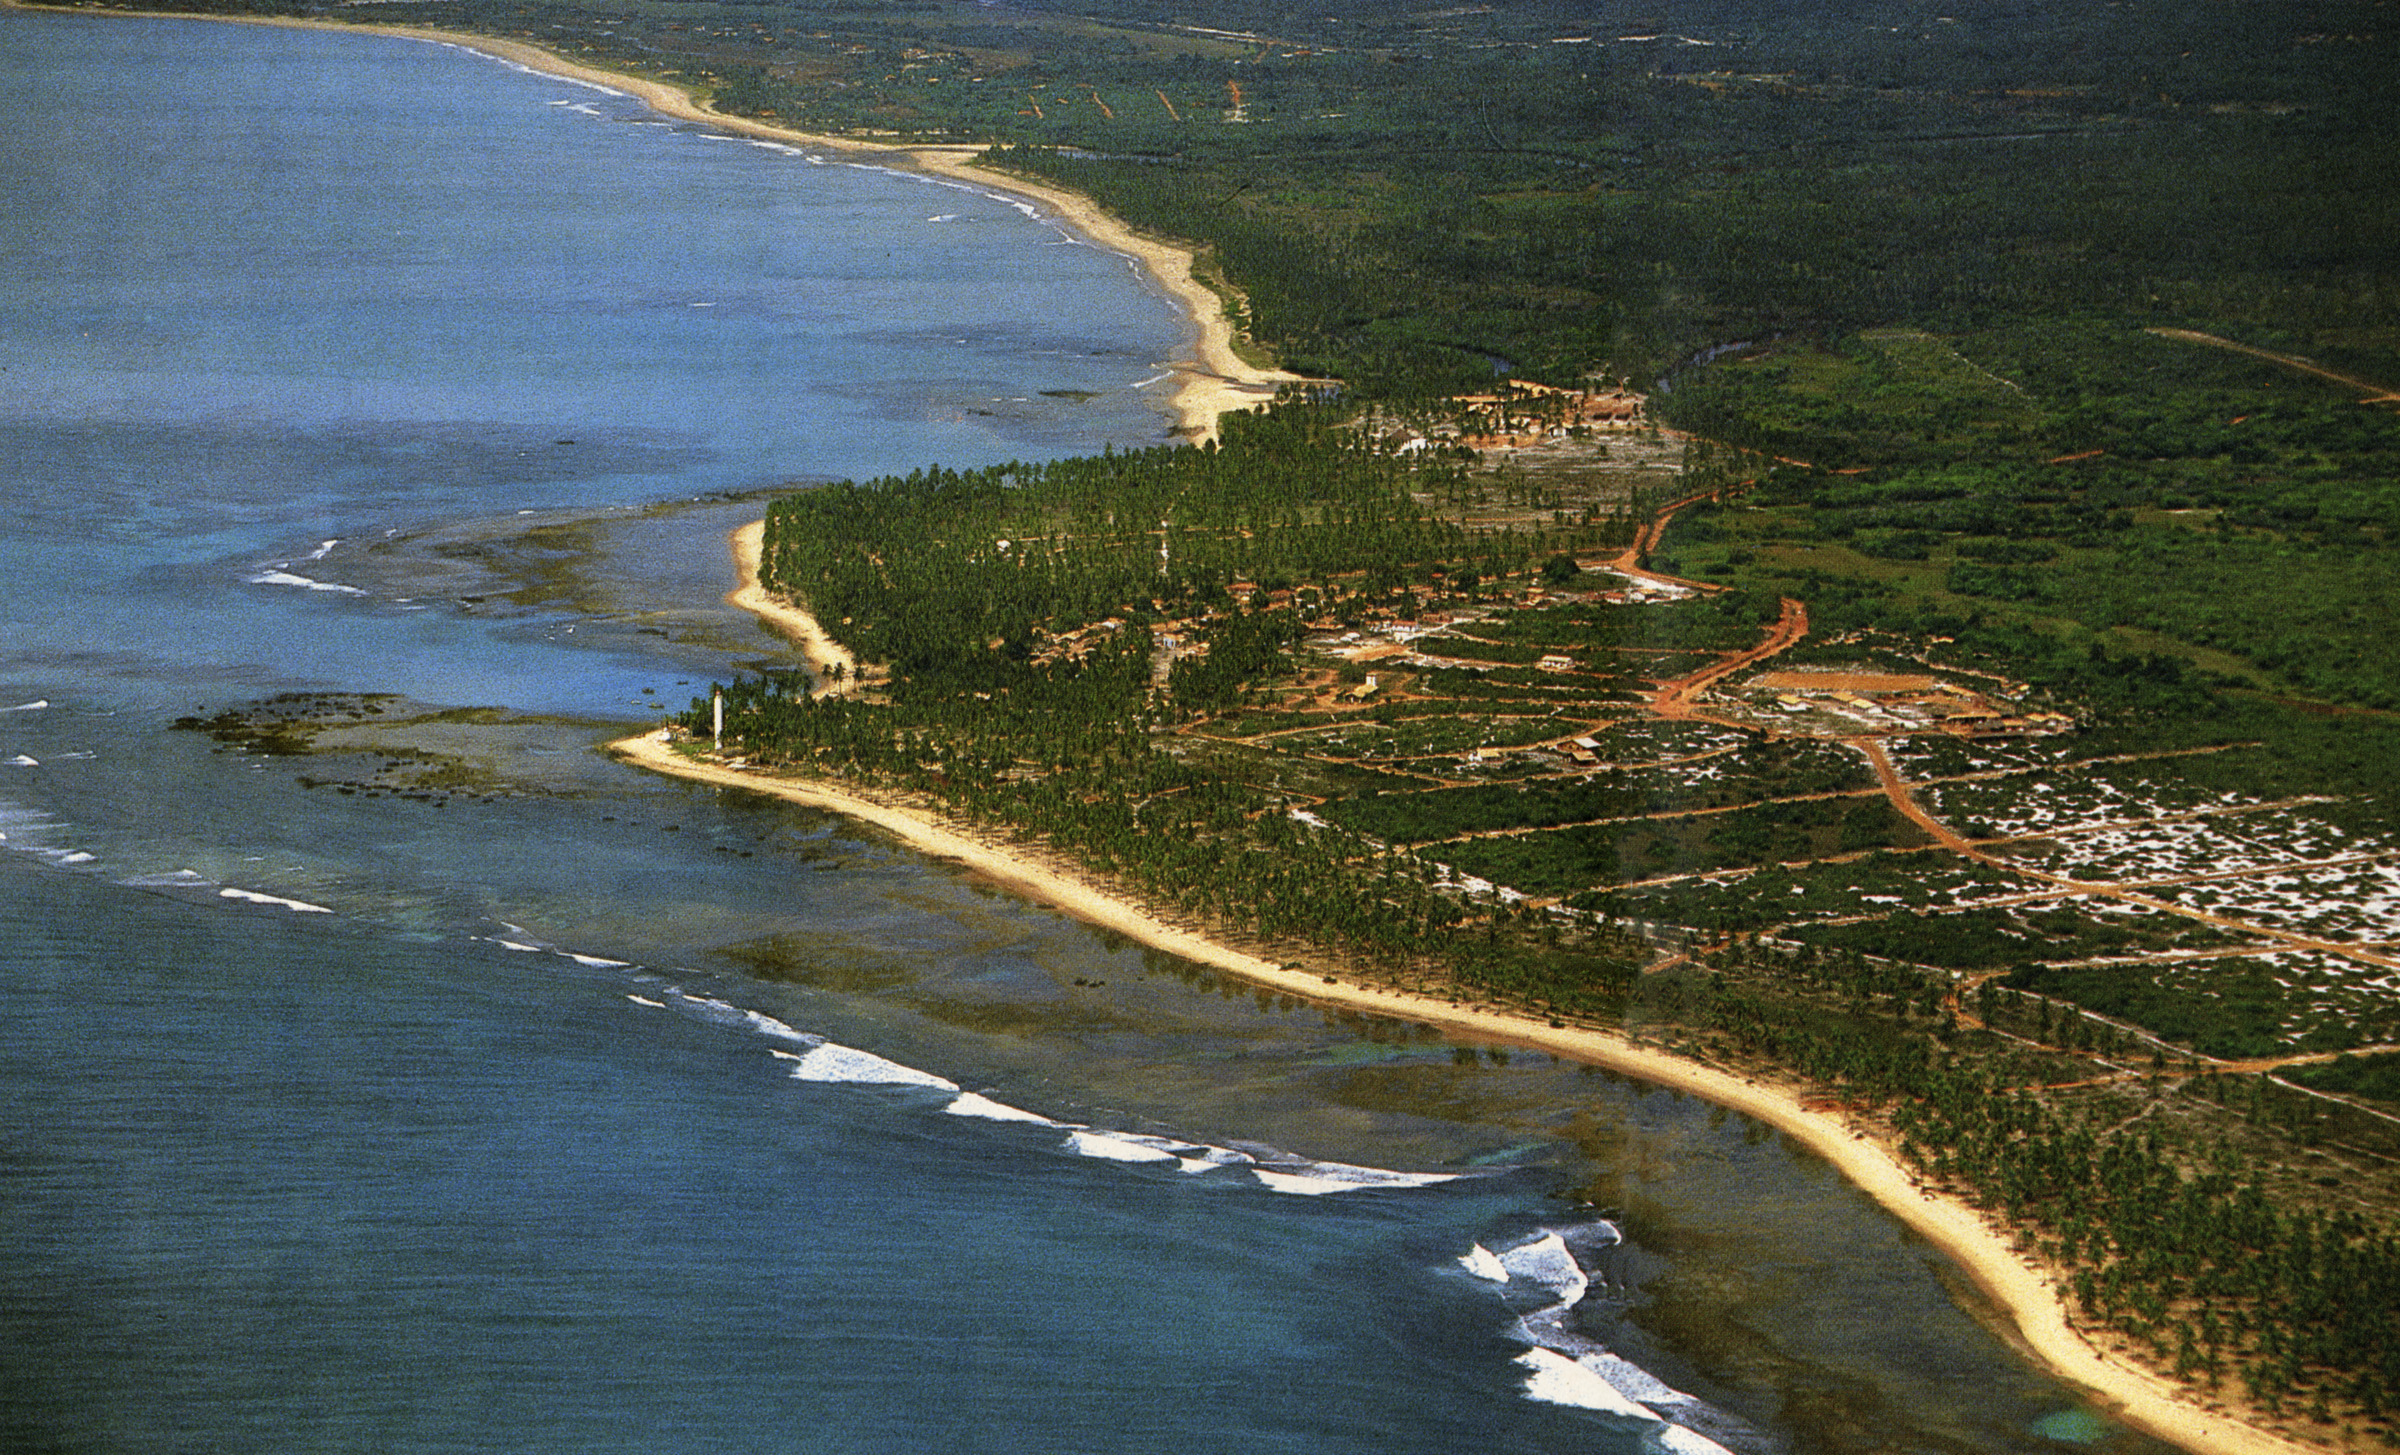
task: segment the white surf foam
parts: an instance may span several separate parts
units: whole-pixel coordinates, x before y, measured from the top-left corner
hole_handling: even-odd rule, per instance
[[[1185,1174],[1200,1175],[1223,1167],[1253,1165],[1255,1159],[1239,1151],[1172,1138],[1125,1132],[1102,1133],[1080,1128],[1070,1137],[1067,1147],[1084,1155],[1121,1161],[1150,1163],[1173,1160]]]
[[[665,1008],[664,1002],[652,999],[635,994],[627,993],[625,998],[629,1001],[650,1008]]]
[[[1497,1260],[1513,1281],[1528,1282],[1558,1295],[1561,1301],[1556,1307],[1561,1311],[1579,1301],[1589,1289],[1589,1278],[1557,1232],[1553,1232],[1499,1254]]]
[[[813,1050],[828,1045],[823,1037],[802,1032],[774,1017],[739,1007],[720,999],[677,990],[667,992],[705,1019],[716,1024],[740,1027],[771,1038],[788,1042]],[[798,1056],[782,1052],[775,1052],[782,1059],[799,1060]],[[811,1079],[842,1079],[837,1076]]]
[[[1063,1125],[1050,1118],[996,1101],[976,1093],[963,1093],[943,1109],[949,1115],[972,1117],[1001,1122],[1015,1122],[1051,1126]]]
[[[479,59],[492,62],[523,75],[534,76],[624,99],[633,99],[629,93],[595,82],[576,77],[543,70],[469,46],[455,42],[418,37],[443,48],[454,50]]]
[[[1513,1361],[1526,1371],[1524,1394],[1537,1401],[1595,1410],[1640,1421],[1645,1424],[1662,1423],[1655,1415],[1623,1394],[1596,1373],[1561,1354],[1545,1348],[1531,1348]]]
[[[38,699],[5,708],[0,711],[11,712],[20,712],[46,710],[52,704],[46,699]]]
[[[1255,1166],[1257,1159],[1245,1153],[1225,1148],[1209,1146],[1203,1147],[1188,1155],[1194,1160],[1204,1162],[1211,1166]]]
[[[1601,1351],[1580,1356],[1577,1362],[1602,1377],[1622,1393],[1663,1415],[1663,1407],[1687,1406],[1705,1408],[1696,1398],[1666,1384],[1647,1371],[1611,1351]]]
[[[812,1047],[823,1045],[823,1038],[803,1033],[776,1018],[754,1011],[742,1011],[743,1024],[763,1035]]]
[[[1106,1134],[1119,1139],[1177,1156],[1196,1156],[1208,1150],[1202,1145],[1181,1139],[1145,1134],[1125,1132],[1111,1132]]]
[[[1663,1455],[1733,1455],[1726,1447],[1688,1427],[1671,1422],[1663,1422],[1655,1429],[1644,1433],[1644,1444]]]
[[[40,767],[39,761],[24,753],[20,753],[7,760],[8,766],[27,767]]]
[[[317,581],[279,568],[268,568],[247,578],[248,584],[288,586],[304,588],[310,590],[363,596],[368,594],[359,588],[337,583]]]
[[[1510,1281],[1510,1275],[1505,1265],[1488,1249],[1479,1243],[1474,1245],[1469,1254],[1460,1257],[1456,1260],[1468,1273],[1478,1278],[1495,1283],[1504,1284]]]
[[[631,962],[571,952],[559,952],[579,964],[596,968],[620,968],[629,966]]]
[[[1086,1130],[1070,1132],[1065,1144],[1066,1148],[1082,1156],[1127,1163],[1150,1163],[1179,1161],[1177,1154],[1129,1138]]]
[[[1549,1349],[1535,1348],[1517,1357],[1515,1363],[1526,1372],[1524,1394],[1537,1401],[1585,1409],[1641,1423],[1642,1445],[1654,1455],[1732,1455],[1725,1446],[1687,1427],[1672,1422],[1632,1399],[1586,1361],[1576,1361]]]
[[[231,887],[224,887],[219,890],[220,898],[283,908],[293,912],[326,914],[333,913],[329,908],[269,894]]]
[[[1701,1429],[1737,1438],[1749,1432],[1743,1422],[1674,1387],[1566,1325],[1565,1318],[1593,1285],[1562,1233],[1552,1229],[1495,1255],[1479,1243],[1457,1261],[1474,1275],[1511,1286],[1530,1285],[1557,1301],[1520,1317],[1519,1332],[1533,1347],[1515,1361],[1527,1371],[1525,1394],[1531,1399],[1592,1409],[1645,1420],[1644,1446],[1655,1455],[1732,1455],[1729,1449]],[[1606,1246],[1623,1241],[1615,1224],[1603,1220],[1572,1230],[1579,1243]]]
[[[339,543],[339,538],[324,540],[316,549],[302,559],[312,561],[324,559]]]
[[[190,887],[203,887],[214,883],[195,871],[186,868],[166,873],[139,876],[119,881],[124,887],[147,888]]]
[[[798,1060],[792,1073],[794,1080],[850,1084],[915,1085],[956,1092],[961,1090],[956,1084],[941,1078],[859,1050],[828,1042],[816,1046]]]
[[[1229,1167],[1249,1168],[1262,1186],[1281,1192],[1312,1196],[1366,1188],[1407,1189],[1447,1182],[1466,1174],[1397,1172],[1342,1163],[1308,1161],[1268,1148],[1248,1150],[1144,1133],[1105,1131],[1061,1121],[966,1090],[945,1078],[798,1030],[775,1018],[715,998],[678,991],[664,992],[713,1022],[744,1027],[806,1049],[770,1049],[774,1058],[792,1063],[791,1077],[796,1080],[864,1085],[919,1086],[955,1093],[942,1107],[945,1114],[993,1122],[1020,1123],[1061,1129],[1069,1133],[1061,1149],[1086,1157],[1128,1164],[1174,1164],[1184,1173],[1198,1175]],[[627,998],[648,1006],[661,1003],[628,993]]]
[[[64,866],[93,862],[97,856],[87,851],[72,850],[55,853],[53,861]]]
[[[1293,1195],[1314,1196],[1369,1189],[1403,1189],[1420,1188],[1457,1180],[1458,1174],[1432,1173],[1403,1173],[1331,1163],[1305,1163],[1279,1168],[1256,1166],[1252,1170],[1259,1181],[1274,1191]]]

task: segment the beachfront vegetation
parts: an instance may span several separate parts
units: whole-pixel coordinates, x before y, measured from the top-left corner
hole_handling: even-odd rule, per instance
[[[1306,728],[1373,715],[1376,709],[1315,715],[1308,708],[1362,690],[1300,659],[1306,643],[1535,576],[1551,557],[1618,546],[1631,529],[1623,514],[1584,510],[1575,521],[1468,531],[1425,503],[1456,488],[1459,465],[1392,453],[1328,408],[1299,403],[1229,422],[1223,448],[1165,448],[964,472],[943,471],[795,494],[772,507],[762,562],[768,584],[813,603],[849,648],[891,671],[866,694],[812,698],[803,679],[757,677],[729,688],[730,735],[743,755],[931,796],[954,814],[1011,827],[1213,926],[1496,990],[1535,987],[1555,1005],[1604,1014],[1642,957],[1616,932],[1590,934],[1545,973],[1527,948],[1554,942],[1470,910],[1409,852],[1293,811],[1419,780],[1372,763],[1261,749],[1247,735],[1264,708]],[[1439,698],[1419,704],[1418,720],[1447,716]],[[1554,714],[1574,704],[1554,693],[1541,701]]]
[[[861,684],[780,673],[730,684],[725,754],[916,798],[1039,845],[1206,931],[1338,972],[1625,1029],[1708,1059],[1798,1073],[1882,1124],[1923,1172],[2011,1220],[2069,1284],[2086,1325],[2171,1372],[2287,1415],[2392,1429],[2394,1311],[2343,1291],[2400,1287],[2391,1123],[2313,1089],[2374,1095],[2383,1079],[2333,1055],[2400,1036],[2400,1000],[2380,987],[2373,953],[2311,931],[2332,906],[2373,917],[2395,833],[2391,723],[2368,709],[2328,717],[2267,666],[2161,633],[2135,651],[2112,620],[1894,587],[1879,555],[1842,574],[1810,524],[1906,494],[1751,451],[1687,448],[1681,494],[1646,475],[1599,476],[1535,451],[1505,463],[1405,445],[1425,436],[1351,397],[1302,398],[1227,422],[1222,445],[914,476],[796,493],[770,511],[764,570],[880,672]],[[2089,521],[2072,486],[1970,532],[2034,563],[2070,558]],[[1950,435],[1913,436],[1909,469],[1958,472],[1998,450],[1966,414]],[[2109,393],[2029,391],[2012,406],[2035,437],[2063,410],[2130,409],[2124,384]],[[1638,535],[1701,576],[1669,591],[1589,568],[1639,557]],[[1938,678],[1977,717],[1903,723]],[[1927,555],[1958,551],[1951,525],[1926,513]],[[1805,506],[1832,491],[1866,506]]]

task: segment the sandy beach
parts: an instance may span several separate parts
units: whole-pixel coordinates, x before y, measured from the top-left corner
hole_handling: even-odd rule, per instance
[[[755,614],[766,624],[791,640],[800,652],[813,679],[812,692],[818,697],[850,694],[861,686],[861,671],[855,656],[828,634],[814,616],[769,593],[760,580],[765,523],[763,519],[733,531],[728,538],[740,584],[724,598],[726,604]]]
[[[610,744],[610,751],[643,767],[704,783],[758,792],[874,825],[923,854],[959,863],[1023,896],[1124,936],[1301,999],[1440,1028],[1480,1041],[1542,1051],[1623,1073],[1718,1104],[1769,1125],[1834,1165],[1843,1176],[1957,1263],[2010,1319],[2022,1343],[2053,1371],[2089,1389],[2096,1401],[2136,1428],[2203,1455],[2298,1455],[2309,1448],[2189,1403],[2166,1381],[2104,1355],[2068,1324],[2060,1289],[2011,1247],[2001,1228],[1976,1209],[1926,1191],[1889,1149],[1839,1116],[1804,1107],[1800,1087],[1749,1080],[1596,1030],[1552,1027],[1540,1020],[1287,968],[1178,927],[1058,866],[896,799],[818,781],[783,778],[685,754],[662,730]]]
[[[576,64],[530,44],[436,30],[374,27],[372,33],[397,35],[475,50],[541,72],[609,87],[633,96],[664,116],[701,123],[740,135],[843,154],[862,162],[937,176],[1036,203],[1047,216],[1098,245],[1131,258],[1184,311],[1194,330],[1187,358],[1168,361],[1179,382],[1174,398],[1178,434],[1195,443],[1215,437],[1219,417],[1227,411],[1252,408],[1271,400],[1281,384],[1301,381],[1301,376],[1249,364],[1236,351],[1234,327],[1219,296],[1194,276],[1192,253],[1169,242],[1143,236],[1080,194],[971,165],[984,149],[978,146],[896,145],[800,131],[767,122],[720,113],[678,86]]]
[[[1435,1027],[1484,1042],[1527,1048],[1613,1070],[1729,1108],[1775,1128],[1833,1165],[1846,1179],[1951,1258],[2009,1319],[2021,1344],[2054,1372],[2088,1389],[2094,1400],[2128,1424],[2200,1455],[2294,1455],[2312,1449],[2191,1401],[2167,1380],[2103,1353],[2068,1322],[2064,1290],[2013,1247],[2004,1226],[1971,1206],[1928,1190],[1887,1145],[1845,1117],[1805,1105],[1806,1086],[1741,1077],[1596,1029],[1551,1026],[1543,1019],[1381,987],[1259,958],[1173,924],[1050,856],[946,818],[899,797],[823,781],[781,777],[685,751],[663,730],[611,743],[609,751],[642,767],[713,785],[759,792],[875,825],[928,856],[954,861],[1023,896],[1124,936],[1301,999]],[[734,533],[733,552],[741,583],[727,601],[757,612],[800,645],[815,669],[841,651],[806,611],[765,593],[756,579],[763,523]]]
[[[527,69],[612,89],[638,99],[661,115],[707,125],[730,133],[843,155],[856,162],[946,178],[984,191],[1031,202],[1047,217],[1096,245],[1130,258],[1183,312],[1194,330],[1183,357],[1166,361],[1178,382],[1172,401],[1176,435],[1194,444],[1215,438],[1221,414],[1267,404],[1283,384],[1305,382],[1303,376],[1250,364],[1235,348],[1235,329],[1218,294],[1194,277],[1192,254],[1183,247],[1138,233],[1088,199],[1071,191],[971,165],[985,148],[971,145],[906,145],[808,132],[718,112],[679,86],[577,63],[526,42],[418,27],[365,25],[286,17],[212,15],[188,12],[56,9],[0,0],[0,7],[31,12],[218,21],[400,37],[474,51]]]

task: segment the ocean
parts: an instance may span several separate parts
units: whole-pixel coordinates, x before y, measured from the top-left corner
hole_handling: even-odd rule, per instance
[[[629,770],[594,751],[733,671],[780,661],[777,643],[729,608],[724,535],[777,486],[1163,441],[1162,374],[1185,325],[1133,268],[1007,197],[660,121],[627,97],[419,40],[184,21],[0,12],[0,457],[11,509],[0,552],[0,1440],[9,1451],[1547,1451],[2152,1450],[2014,1354],[1949,1266],[1817,1162],[1741,1116],[1587,1068],[1273,997],[1021,901],[833,817]],[[330,728],[310,754],[273,735],[193,729],[271,701]]]

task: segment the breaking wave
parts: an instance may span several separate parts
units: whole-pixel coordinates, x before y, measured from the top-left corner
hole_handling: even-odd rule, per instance
[[[1516,1318],[1515,1334],[1531,1347],[1513,1361],[1523,1373],[1523,1393],[1531,1400],[1585,1409],[1629,1425],[1649,1450],[1681,1455],[1764,1455],[1778,1443],[1746,1422],[1660,1380],[1576,1327],[1572,1316],[1594,1287],[1610,1286],[1589,1271],[1625,1242],[1616,1224],[1602,1218],[1579,1226],[1544,1230],[1498,1251],[1478,1243],[1455,1261],[1467,1275],[1493,1285]]]
[[[710,996],[667,990],[668,1002],[713,1023],[742,1028],[801,1049],[772,1049],[769,1054],[791,1065],[791,1079],[816,1084],[924,1090],[941,1094],[939,1113],[995,1123],[1042,1127],[1064,1134],[1056,1149],[1086,1159],[1242,1182],[1274,1193],[1315,1197],[1349,1192],[1415,1190],[1482,1174],[1465,1172],[1407,1172],[1312,1159],[1262,1145],[1222,1146],[1183,1138],[1103,1128],[1055,1119],[963,1088],[943,1077],[796,1029],[779,1020]],[[588,965],[608,962],[549,947],[538,947]],[[645,1006],[663,1004],[650,998],[628,995],[628,1001]],[[512,948],[537,949],[498,941]]]

